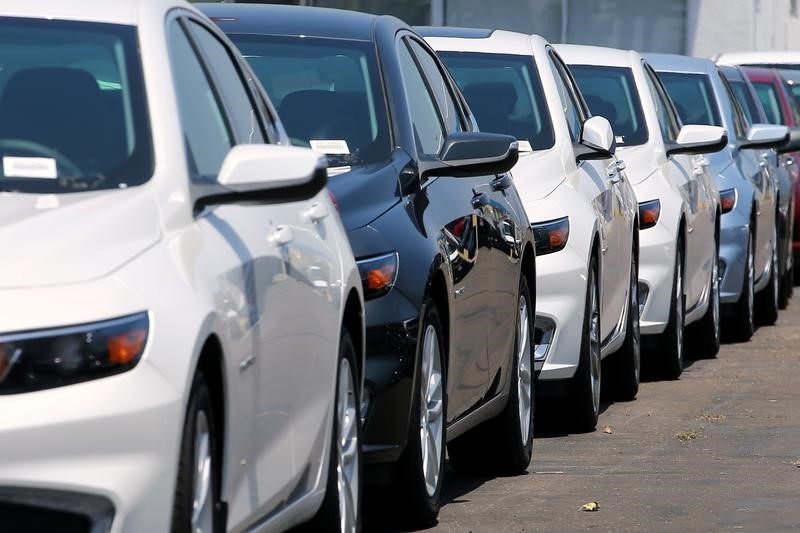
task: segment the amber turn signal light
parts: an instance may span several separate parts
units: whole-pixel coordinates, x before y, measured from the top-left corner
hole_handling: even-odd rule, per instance
[[[656,225],[659,219],[661,206],[659,199],[643,202],[639,204],[639,218],[640,230],[650,228]]]
[[[733,210],[736,204],[736,197],[737,197],[735,188],[731,188],[721,191],[720,192],[720,197],[721,213],[723,214],[729,212]]]

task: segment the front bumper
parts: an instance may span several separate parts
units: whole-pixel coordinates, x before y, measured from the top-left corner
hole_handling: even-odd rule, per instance
[[[537,256],[536,337],[538,342],[547,334],[542,331],[544,326],[550,330],[551,336],[549,345],[545,350],[539,342],[534,357],[534,370],[539,371],[538,380],[543,381],[568,379],[573,377],[579,363],[586,297],[587,271],[587,259],[568,244],[563,250],[550,254]]]
[[[65,523],[96,525],[99,529],[86,529],[93,533],[107,531],[108,513],[113,515],[110,532],[169,531],[183,408],[181,398],[173,385],[149,363],[146,354],[140,364],[129,372],[93,381],[36,392],[0,396],[0,492],[0,506],[13,506],[18,519],[22,521],[33,509],[41,520],[59,516],[59,500],[52,497],[56,490],[67,495],[61,502],[73,502],[73,517],[64,517]],[[33,502],[30,494],[39,494],[43,499]],[[82,506],[75,502],[107,502]]]
[[[669,317],[674,276],[675,254],[675,235],[660,221],[654,226],[640,231],[639,274],[639,288],[640,295],[646,295],[643,302],[640,297],[640,332],[644,335],[661,334],[666,328]]]

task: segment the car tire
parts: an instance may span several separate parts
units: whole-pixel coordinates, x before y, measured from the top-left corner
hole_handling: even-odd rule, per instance
[[[759,325],[771,326],[777,322],[779,311],[779,277],[777,230],[774,234],[775,239],[770,262],[769,280],[767,285],[756,297],[756,317]]]
[[[527,279],[521,276],[516,317],[514,349],[512,360],[508,400],[504,409],[498,417],[471,430],[448,443],[448,457],[451,465],[456,471],[472,474],[488,474],[491,469],[501,474],[512,475],[523,473],[532,461],[533,449],[534,410],[533,347],[533,317],[535,312]]]
[[[745,269],[741,293],[740,297],[736,303],[732,305],[732,311],[727,330],[729,330],[731,339],[737,342],[744,342],[749,341],[755,331],[754,287],[754,253],[755,247],[754,236],[751,223],[751,230],[749,235],[745,258]]]
[[[606,381],[611,383],[611,393],[614,400],[631,401],[635,399],[638,393],[641,371],[641,340],[639,322],[638,273],[638,266],[635,253],[632,252],[629,294],[629,308],[627,314],[626,337],[622,346],[610,359],[608,367],[608,375]]]
[[[779,305],[780,310],[784,310],[788,307],[790,300],[793,295],[794,271],[794,266],[792,265],[783,273],[781,284],[781,295]]]
[[[662,377],[672,380],[678,379],[682,373],[684,366],[685,344],[685,306],[684,283],[685,279],[684,268],[684,261],[683,240],[679,239],[676,248],[676,255],[672,288],[672,298],[668,323],[666,330],[662,333],[658,343]]]
[[[306,531],[320,531],[346,533],[358,533],[361,529],[361,471],[360,430],[361,422],[355,347],[349,332],[343,328],[341,334],[335,393],[329,464],[325,496],[319,511],[307,525]]]
[[[708,309],[701,320],[690,328],[690,344],[694,347],[697,357],[712,358],[716,357],[720,349],[721,336],[719,274],[718,268],[719,262],[719,242],[715,240],[714,264],[712,266]]]
[[[416,388],[413,394],[407,444],[399,463],[399,480],[395,485],[397,501],[404,505],[405,515],[412,526],[430,527],[436,524],[440,506],[441,493],[445,472],[446,416],[447,403],[445,363],[446,345],[437,308],[433,300],[426,298],[421,319],[419,350],[417,356],[417,371]]]
[[[179,458],[178,473],[174,498],[171,529],[172,533],[181,533],[196,531],[223,532],[224,527],[219,499],[219,484],[218,445],[220,437],[216,430],[216,423],[209,390],[203,375],[198,372],[193,379],[184,425]],[[205,475],[197,475],[203,471]]]
[[[593,431],[596,427],[599,415],[601,382],[600,323],[601,318],[600,312],[598,271],[596,258],[592,256],[590,263],[588,273],[583,329],[581,339],[579,364],[571,383],[569,396],[572,425],[576,431],[583,432]]]

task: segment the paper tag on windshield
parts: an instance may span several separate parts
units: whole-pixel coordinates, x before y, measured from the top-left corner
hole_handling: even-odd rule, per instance
[[[337,155],[349,155],[350,151],[345,140],[309,140],[310,146],[313,150],[324,154]]]
[[[16,177],[25,178],[57,179],[57,173],[56,160],[52,158],[32,157],[17,157],[5,156],[3,159],[3,173],[6,178]]]
[[[518,140],[518,151],[521,152],[532,152],[533,150],[531,145],[529,141],[527,140]]]
[[[615,136],[615,139],[616,143],[620,144],[624,144],[624,137],[622,136]]]

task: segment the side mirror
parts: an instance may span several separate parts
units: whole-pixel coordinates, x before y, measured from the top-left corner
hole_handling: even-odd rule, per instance
[[[195,200],[195,212],[200,212],[205,206],[236,203],[257,203],[268,204],[301,201],[314,197],[327,183],[326,159],[317,153],[305,148],[259,144],[249,144],[233,146],[224,160],[215,184],[210,185],[208,193],[202,194]]]
[[[721,150],[728,144],[728,138],[726,130],[722,127],[705,125],[684,125],[681,129],[675,143],[669,143],[667,146],[667,155],[680,154],[703,154],[716,152]]]
[[[778,153],[782,154],[784,153],[800,151],[800,128],[794,128],[789,129],[789,136],[787,141],[782,145],[777,148]]]
[[[740,144],[739,148],[746,149],[757,149],[778,148],[789,140],[789,130],[786,126],[769,124],[752,124],[748,130],[746,136],[746,140]]]
[[[601,116],[592,116],[585,121],[582,127],[580,141],[575,147],[576,156],[576,160],[592,160],[607,159],[613,156],[616,150],[616,141],[612,126],[607,119]]]
[[[492,133],[476,132],[457,132],[448,136],[441,150],[439,159],[441,164],[427,170],[427,176],[444,175],[458,177],[465,177],[500,174],[507,172],[515,165],[519,157],[517,140],[511,136]]]

